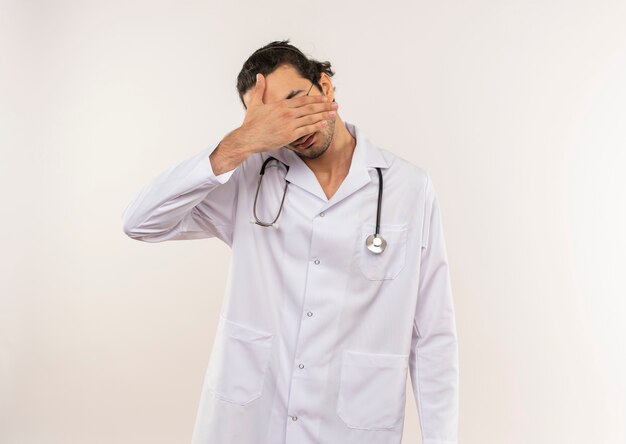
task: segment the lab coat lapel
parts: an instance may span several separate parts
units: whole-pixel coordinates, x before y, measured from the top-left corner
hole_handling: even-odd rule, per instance
[[[327,198],[315,175],[301,158],[291,150],[282,147],[268,153],[280,160],[289,166],[289,170],[285,178],[288,181],[292,184],[297,186],[316,196],[322,200],[327,202]]]

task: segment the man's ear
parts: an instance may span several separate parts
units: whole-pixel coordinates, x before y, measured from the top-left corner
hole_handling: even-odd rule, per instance
[[[331,91],[334,93],[334,87],[330,78],[325,72],[321,72],[319,82],[323,89],[327,84],[328,88],[328,92],[327,90],[324,95],[328,96]],[[333,98],[333,103],[335,100],[335,98]],[[323,84],[326,83],[326,85]]]

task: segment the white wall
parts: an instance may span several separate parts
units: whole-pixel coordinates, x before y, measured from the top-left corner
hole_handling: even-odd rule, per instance
[[[626,440],[625,344],[626,186],[626,2],[608,0],[385,2],[342,1],[176,2],[172,0],[38,1],[0,0],[0,160],[2,277],[0,285],[0,442],[7,444],[181,443],[189,440],[228,270],[229,250],[218,239],[150,244],[130,240],[122,233],[121,211],[134,192],[163,169],[193,154],[241,123],[244,114],[235,90],[235,77],[248,54],[270,41],[288,38],[310,56],[333,62],[341,118],[362,127],[372,141],[425,168],[436,182],[444,219],[458,320],[461,360],[461,442],[465,444],[623,444]],[[404,443],[419,443],[419,429],[413,397],[408,397]]]

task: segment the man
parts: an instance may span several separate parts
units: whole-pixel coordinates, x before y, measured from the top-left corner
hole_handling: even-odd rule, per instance
[[[194,156],[163,172],[136,195],[124,211],[124,232],[132,238],[148,242],[217,237],[233,248],[228,287],[201,395],[192,444],[400,444],[403,430],[407,372],[410,376],[420,418],[424,444],[456,444],[458,411],[458,354],[453,302],[440,212],[432,182],[424,170],[371,143],[360,129],[338,117],[330,63],[309,59],[287,40],[268,44],[249,56],[238,77],[237,88],[247,113],[242,125]]]

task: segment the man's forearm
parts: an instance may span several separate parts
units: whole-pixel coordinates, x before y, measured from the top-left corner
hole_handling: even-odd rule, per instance
[[[209,160],[213,171],[216,176],[226,172],[234,169],[242,163],[253,152],[241,136],[238,129],[234,130],[225,136],[213,152],[209,156]]]

